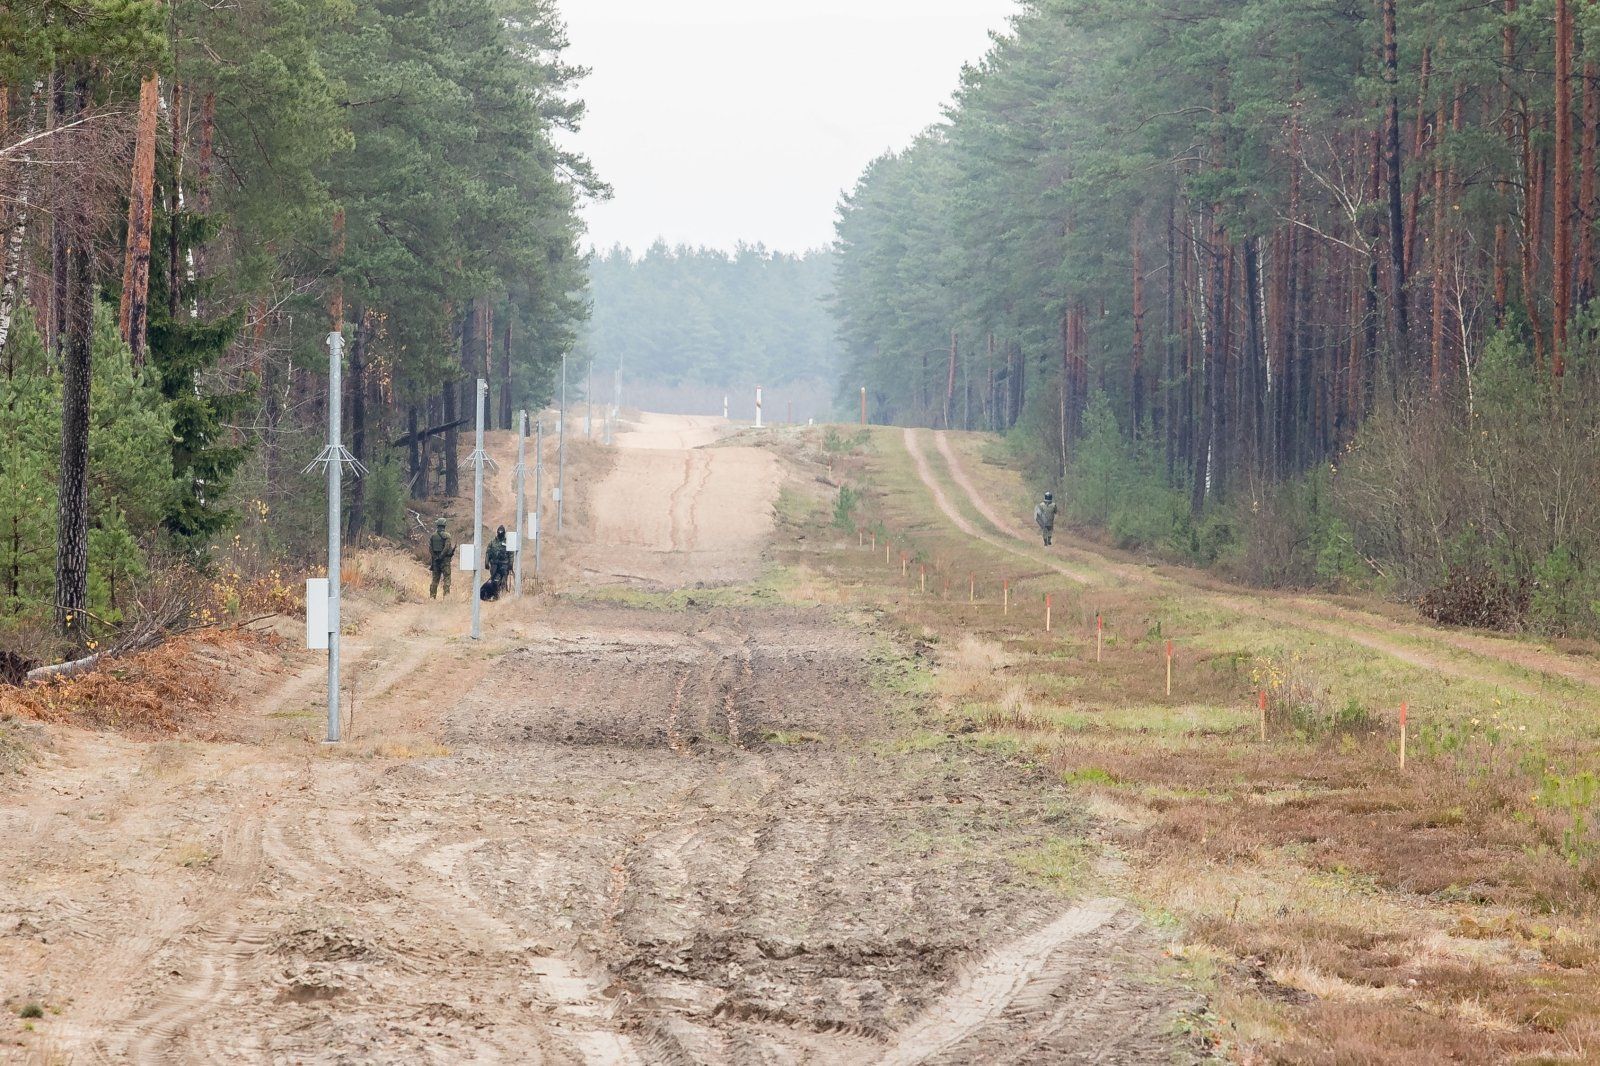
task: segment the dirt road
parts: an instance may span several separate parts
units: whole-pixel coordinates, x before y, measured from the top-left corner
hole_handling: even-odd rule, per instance
[[[592,493],[595,524],[574,559],[588,581],[625,581],[654,588],[741,580],[755,576],[773,523],[772,510],[783,475],[778,460],[768,450],[751,447],[712,447],[727,429],[720,419],[647,414],[617,437],[620,460]]]
[[[1090,827],[1052,784],[922,733],[917,699],[892,683],[917,663],[864,623],[818,607],[667,602],[635,591],[614,602],[590,593],[617,580],[664,589],[716,584],[760,569],[785,468],[767,449],[718,446],[715,424],[650,418],[624,440],[571,542],[551,542],[556,572],[584,574],[558,597],[487,605],[484,642],[465,641],[467,601],[429,605],[417,568],[396,558],[371,557],[347,606],[348,743],[335,751],[318,745],[320,657],[256,653],[235,663],[237,698],[212,739],[148,743],[63,729],[35,767],[0,788],[1,1059],[45,1062],[1144,1062],[1194,1059],[1176,1024],[1195,997],[1154,977],[1159,951],[1133,910],[1112,899],[1074,899],[1021,872],[1019,858],[1082,840]]]

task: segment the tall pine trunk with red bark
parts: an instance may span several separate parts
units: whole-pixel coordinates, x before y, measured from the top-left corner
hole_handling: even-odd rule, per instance
[[[1553,313],[1551,339],[1552,376],[1558,381],[1563,376],[1567,342],[1567,327],[1571,315],[1573,166],[1572,92],[1573,26],[1568,0],[1555,0],[1555,115],[1553,201]]]

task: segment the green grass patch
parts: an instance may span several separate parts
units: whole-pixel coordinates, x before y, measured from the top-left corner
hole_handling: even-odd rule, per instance
[[[1058,892],[1070,893],[1080,888],[1087,878],[1099,849],[1094,843],[1081,837],[1056,837],[1048,840],[1038,847],[1021,853],[1012,860],[1019,869],[1042,884]]]

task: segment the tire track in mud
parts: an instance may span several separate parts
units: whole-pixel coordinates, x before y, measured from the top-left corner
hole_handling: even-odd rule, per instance
[[[414,972],[427,975],[431,985],[460,985],[459,1000],[486,1011],[499,1007],[489,1043],[510,1059],[525,1057],[530,1047],[547,1048],[553,1042],[569,1046],[589,1062],[641,1062],[630,1038],[608,1027],[615,1010],[600,996],[607,984],[577,957],[564,957],[535,944],[522,930],[494,916],[486,902],[458,872],[463,856],[485,842],[480,839],[442,845],[436,840],[402,849],[384,847],[360,836],[357,825],[371,816],[335,813],[317,821],[312,838],[327,854],[339,856],[345,869],[354,869],[413,917],[411,922],[398,921],[401,911],[392,912],[388,932],[425,956]],[[555,1025],[542,1024],[519,1006],[537,1003],[544,1006]],[[441,941],[436,932],[441,924],[458,935]],[[419,925],[414,918],[418,907],[431,919]],[[388,861],[374,860],[374,852]]]
[[[1503,666],[1542,672],[1583,686],[1600,687],[1600,670],[1575,662],[1562,662],[1532,648],[1498,649],[1484,645],[1490,639],[1401,623],[1298,597],[1299,612],[1279,609],[1267,597],[1211,591],[1141,567],[1123,564],[1083,548],[1067,548],[1076,554],[1086,556],[1115,580],[1152,585],[1195,597],[1232,612],[1268,618],[1277,623],[1342,639],[1416,667],[1541,698],[1551,695],[1546,688],[1398,644],[1368,627],[1383,626],[1413,638],[1446,644],[1459,654],[1491,660]],[[972,481],[943,431],[930,431],[953,479],[974,508],[996,529],[1014,539],[1012,543],[1001,541],[972,525],[949,500],[938,483],[909,428],[904,436],[919,476],[938,507],[957,528],[1030,561],[1043,564],[1080,583],[1093,583],[1079,572],[1034,550],[1021,548],[1015,541],[1027,541],[1020,530],[1002,517]]]
[[[1067,941],[1088,935],[1114,919],[1124,908],[1120,900],[1102,899],[1078,904],[1053,921],[969,965],[952,987],[896,1035],[879,1066],[907,1066],[928,1061],[956,1048],[998,1018],[1044,976],[1047,980],[1044,992],[1059,985],[1063,974],[1047,974],[1047,962]]]
[[[120,939],[113,958],[99,960],[97,979],[82,1011],[96,1018],[104,1033],[87,1048],[95,1061],[158,1060],[194,1026],[218,1010],[224,997],[234,997],[244,986],[243,973],[251,968],[271,936],[267,928],[238,916],[249,907],[247,898],[266,870],[261,811],[272,801],[267,797],[254,804],[245,804],[245,812],[225,828],[221,853],[214,865],[221,883],[206,895],[206,903],[191,913],[178,915],[133,938]],[[136,1001],[134,1008],[117,1013],[117,1000],[134,982],[135,974],[152,972],[156,959],[192,960],[196,975],[180,986],[171,988],[163,977],[162,984]],[[181,974],[182,965],[162,967],[167,974]]]

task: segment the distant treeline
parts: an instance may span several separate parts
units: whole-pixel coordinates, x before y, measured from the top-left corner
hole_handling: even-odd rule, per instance
[[[714,249],[669,246],[659,241],[639,257],[619,246],[592,258],[590,285],[593,307],[586,344],[597,371],[608,373],[621,363],[625,382],[688,388],[719,400],[723,392],[737,393],[735,404],[743,409],[742,396],[758,384],[780,391],[802,382],[834,379],[837,363],[836,328],[829,311],[835,261],[830,251],[819,250],[797,255],[769,251],[761,245],[741,245],[731,253]]]

